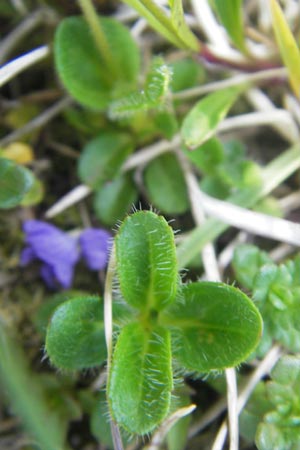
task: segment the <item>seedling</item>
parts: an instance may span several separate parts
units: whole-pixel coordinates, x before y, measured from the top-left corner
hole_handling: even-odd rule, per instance
[[[123,304],[115,314],[118,325],[118,336],[114,347],[111,368],[108,378],[107,393],[111,414],[115,421],[131,433],[143,435],[156,428],[169,412],[173,385],[173,364],[185,373],[207,373],[238,365],[245,360],[256,347],[262,331],[262,321],[259,313],[250,299],[238,289],[222,283],[204,282],[182,283],[179,275],[173,231],[164,218],[151,211],[139,211],[125,218],[115,238],[116,276],[120,291],[118,298]],[[52,363],[66,370],[100,365],[103,361],[102,349],[104,340],[99,300],[81,297],[69,300],[56,309],[47,331],[46,349]]]

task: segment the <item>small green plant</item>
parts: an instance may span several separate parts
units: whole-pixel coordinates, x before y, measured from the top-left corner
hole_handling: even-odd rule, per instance
[[[238,289],[222,283],[198,282],[183,284],[179,276],[173,231],[164,218],[150,211],[139,211],[127,217],[120,227],[115,239],[116,271],[120,292],[117,299],[125,304],[116,311],[116,322],[118,326],[118,335],[113,354],[107,389],[110,411],[117,423],[131,433],[145,434],[153,430],[168,414],[173,386],[172,363],[181,368],[184,373],[194,372],[205,373],[238,365],[247,358],[257,345],[262,331],[262,324],[260,316],[252,301]],[[104,339],[100,300],[95,298],[81,297],[66,301],[55,310],[47,330],[46,350],[53,364],[64,369],[78,369],[100,365],[104,359],[103,349]]]
[[[229,427],[229,449],[236,450],[240,435],[261,450],[298,450],[299,444],[300,258],[283,259],[280,246],[271,256],[253,245],[236,246],[236,229],[248,233],[247,242],[260,242],[263,248],[273,249],[275,239],[299,247],[299,226],[291,221],[290,211],[298,213],[297,195],[289,196],[299,183],[299,104],[300,82],[299,15],[294,0],[243,1],[239,0],[143,0],[59,2],[45,0],[41,12],[37,2],[5,2],[0,11],[5,27],[1,49],[0,86],[19,75],[1,94],[1,132],[5,133],[0,145],[0,289],[0,375],[9,403],[0,410],[4,419],[15,411],[30,434],[28,445],[46,450],[67,450],[74,445],[75,428],[69,423],[79,420],[85,431],[74,446],[84,449],[99,445],[121,450],[115,441],[120,437],[124,444],[131,435],[141,435],[151,449],[164,446],[170,450],[190,449],[189,438],[202,429],[207,416],[218,421],[223,413],[226,390],[228,416],[211,446],[217,421],[200,438],[202,447],[220,448]],[[10,145],[20,147],[29,147],[32,155],[18,158]],[[175,237],[169,221],[173,219],[182,232]],[[201,402],[193,415],[191,401]],[[273,242],[256,241],[256,235],[269,239]],[[7,436],[0,432],[0,448]],[[280,253],[281,259],[277,265],[272,258]],[[36,27],[29,40],[22,38]],[[5,64],[6,57],[21,56]],[[55,295],[48,298],[49,291],[62,290]],[[291,148],[282,152],[285,140]],[[110,232],[119,224],[113,240]],[[98,443],[88,442],[91,433]],[[227,280],[228,284],[206,280]],[[217,418],[213,414],[221,404]],[[45,44],[34,50],[38,42]]]
[[[300,382],[300,362],[299,355],[284,355],[275,366],[271,373],[271,379],[266,382],[260,382],[256,388],[247,407],[243,412],[241,418],[241,434],[248,440],[254,440],[259,450],[279,449],[294,450],[298,449],[300,442],[299,438],[300,422],[299,418],[300,414],[300,398],[299,394]]]
[[[251,245],[245,245],[237,247],[233,260],[233,265],[237,280],[248,289],[252,290],[253,300],[263,316],[264,328],[262,340],[258,348],[258,354],[263,355],[270,347],[274,340],[281,344],[290,352],[300,352],[300,331],[298,317],[300,285],[299,275],[300,271],[300,260],[299,256],[293,260],[289,260],[285,263],[278,265],[274,264],[271,259],[266,253]]]

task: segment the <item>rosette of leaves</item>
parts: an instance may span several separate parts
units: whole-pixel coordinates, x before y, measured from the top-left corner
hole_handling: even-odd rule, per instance
[[[259,166],[252,161],[246,158],[244,145],[237,141],[229,141],[223,145],[216,137],[213,137],[191,152],[187,150],[185,153],[195,166],[200,170],[203,175],[200,185],[202,190],[210,195],[221,199],[225,199],[239,190],[252,189],[258,188],[261,184],[261,179]]]
[[[300,358],[296,355],[285,355],[279,361],[271,372],[271,380],[267,382],[261,382],[257,387],[241,417],[240,426],[241,433],[246,439],[255,440],[256,445],[259,450],[267,450],[271,449],[282,450],[298,450],[300,443],[300,398],[299,394],[300,390]]]
[[[255,348],[261,335],[262,324],[260,315],[251,300],[239,290],[223,283],[199,282],[184,285],[180,282],[173,231],[164,218],[150,211],[139,211],[127,217],[120,227],[115,240],[116,254],[116,266],[122,303],[113,304],[114,323],[118,326],[118,335],[113,354],[107,389],[110,411],[114,419],[127,431],[142,435],[154,430],[169,412],[173,382],[172,363],[173,357],[186,372],[207,372],[224,369],[242,363]],[[46,350],[52,363],[63,370],[78,370],[102,364],[107,356],[104,341],[103,307],[100,299],[82,294],[58,304],[52,315],[47,328]]]
[[[121,293],[125,300],[136,312],[131,321],[121,330],[115,346],[108,383],[108,397],[110,409],[113,417],[119,424],[131,433],[145,434],[151,431],[162,421],[169,411],[173,384],[172,365],[172,355],[187,372],[208,372],[212,370],[221,370],[238,364],[245,360],[257,344],[261,333],[261,318],[256,308],[249,298],[237,289],[222,283],[199,282],[182,285],[178,276],[176,252],[172,230],[164,218],[152,212],[139,211],[127,218],[121,226],[115,240],[116,250],[117,272]]]
[[[298,257],[283,264],[277,265],[271,262],[270,258],[266,254],[253,246],[240,246],[236,251],[234,256],[233,263],[237,278],[240,281],[253,292],[253,298],[262,315],[264,322],[264,329],[263,338],[258,351],[263,354],[271,345],[274,339],[286,347],[289,351],[300,352],[300,328],[298,319],[300,308],[300,282],[299,278],[300,268],[300,258]]]

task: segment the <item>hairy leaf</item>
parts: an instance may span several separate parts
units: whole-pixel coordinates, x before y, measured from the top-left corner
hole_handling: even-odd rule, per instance
[[[125,219],[119,230],[116,240],[117,270],[122,294],[128,303],[132,306],[149,314],[152,310],[159,311],[174,301],[176,293],[177,283],[177,265],[173,232],[171,228],[163,217],[149,211],[139,211]]]
[[[259,313],[251,300],[244,294],[236,288],[221,283],[207,282],[196,282],[182,287],[182,300],[178,301],[168,310],[164,313],[166,317],[162,318],[162,323],[167,324],[173,328],[172,334],[174,351],[174,355],[185,368],[193,371],[204,372],[236,366],[246,359],[257,345],[262,331],[262,321]]]
[[[158,325],[150,329],[145,329],[139,323],[132,323],[124,327],[118,339],[114,353],[111,371],[108,386],[108,398],[113,417],[121,425],[130,432],[142,435],[152,431],[164,418],[168,412],[170,403],[172,384],[171,353],[169,332]]]
[[[109,109],[109,116],[113,119],[129,117],[139,112],[154,108],[158,108],[164,103],[169,90],[170,81],[171,81],[172,72],[169,66],[165,64],[162,58],[158,57],[153,60],[146,78],[144,89],[140,91],[133,92],[126,96],[112,102]]]
[[[155,106],[161,104],[165,98],[169,90],[169,86],[172,78],[172,72],[170,66],[164,63],[164,60],[160,57],[156,57],[152,62],[151,66],[146,78],[145,88],[145,92],[149,103]]]
[[[101,365],[106,358],[106,349],[104,335],[104,329],[102,307],[100,299],[96,297],[80,297],[69,300],[57,307],[52,317],[48,326],[46,338],[46,350],[52,364],[61,369],[70,370],[75,370],[93,367]]]

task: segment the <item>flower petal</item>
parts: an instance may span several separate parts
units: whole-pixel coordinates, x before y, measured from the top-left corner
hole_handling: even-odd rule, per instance
[[[74,263],[73,265],[67,264],[64,263],[59,261],[53,268],[54,273],[57,280],[61,285],[64,289],[68,289],[71,287],[73,279],[74,267]]]
[[[27,246],[22,251],[20,257],[20,262],[21,266],[25,266],[29,264],[31,262],[36,259],[36,255],[34,251],[31,247]]]
[[[35,220],[29,220],[24,222],[23,227],[26,237],[26,241],[28,245],[23,251],[23,257],[21,254],[21,260],[25,263],[31,261],[33,257],[41,260],[44,264],[41,269],[41,275],[49,288],[55,288],[60,284],[65,288],[71,287],[73,277],[74,267],[79,258],[79,251],[77,239],[73,238],[56,227],[43,221]]]
[[[29,220],[24,223],[23,228],[26,234],[26,241],[34,252],[37,258],[54,267],[59,259],[69,264],[73,264],[77,262],[79,258],[79,251],[77,247],[77,240],[63,232],[54,226],[45,222],[36,220]]]
[[[58,286],[55,275],[51,266],[45,264],[41,266],[40,273],[41,276],[48,287],[48,288],[52,289],[56,289]]]
[[[80,243],[83,257],[91,270],[101,270],[105,268],[107,264],[110,245],[111,234],[107,231],[102,229],[92,228],[86,228],[82,233],[80,237]]]

